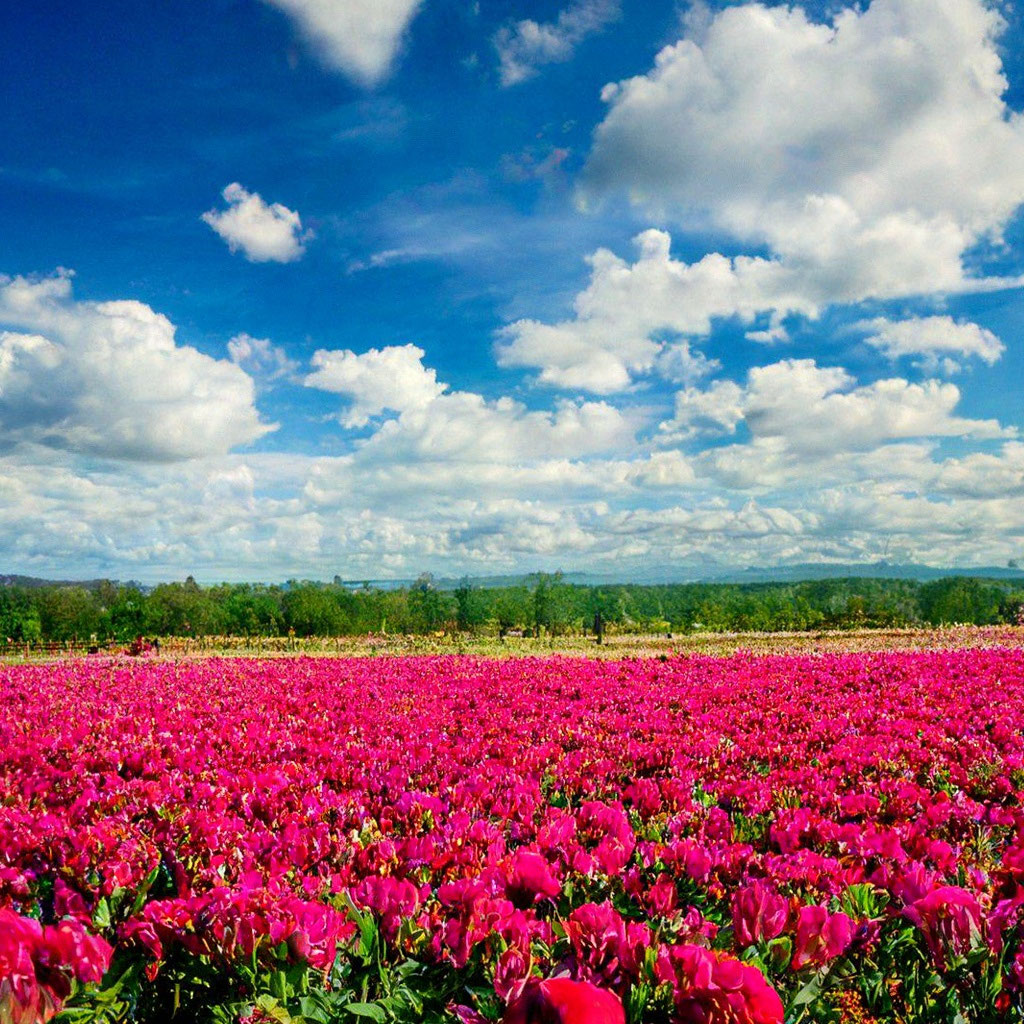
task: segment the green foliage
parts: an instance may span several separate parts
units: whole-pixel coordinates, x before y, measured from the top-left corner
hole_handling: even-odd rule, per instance
[[[214,635],[223,632],[224,619],[221,606],[215,601],[211,591],[200,587],[190,575],[184,583],[159,584],[148,596],[145,606],[145,633],[161,635],[194,636]]]
[[[916,581],[854,578],[778,584],[605,584],[593,586],[570,584],[559,573],[530,575],[523,584],[488,587],[464,579],[451,590],[427,573],[405,588],[384,589],[364,586],[353,589],[337,578],[332,583],[292,580],[282,586],[226,583],[204,588],[192,580],[161,584],[147,593],[134,585],[120,586],[106,582],[80,586],[0,586],[0,642],[71,641],[129,643],[139,636],[212,637],[353,636],[371,633],[418,634],[459,631],[503,637],[517,631],[545,637],[589,633],[598,612],[609,633],[763,632],[855,628],[879,628],[960,623],[982,625],[1019,622],[1024,606],[1024,587],[1012,581],[952,577],[921,584]]]
[[[1002,613],[1005,602],[1005,590],[996,585],[972,578],[953,577],[926,583],[921,587],[919,597],[921,617],[928,623],[935,625],[970,623],[981,625],[993,624],[1002,620]]]
[[[44,591],[39,597],[37,607],[43,635],[55,640],[86,639],[98,633],[100,625],[100,607],[92,595],[82,587],[57,587]]]

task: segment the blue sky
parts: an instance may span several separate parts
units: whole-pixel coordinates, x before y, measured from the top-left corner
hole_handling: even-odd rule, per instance
[[[639,574],[645,567],[850,562],[898,559],[941,565],[999,564],[1024,556],[1024,347],[1024,71],[1021,15],[981,0],[877,0],[860,8],[581,0],[523,4],[429,0],[229,0],[85,5],[44,1],[0,8],[0,566],[31,575],[264,579],[572,569]]]

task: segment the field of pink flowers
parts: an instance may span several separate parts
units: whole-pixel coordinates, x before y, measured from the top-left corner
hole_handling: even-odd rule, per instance
[[[0,1021],[309,1021],[424,1021],[582,1024],[1020,1021],[1024,994],[1024,651],[992,650],[628,660],[423,658],[74,662],[0,668]]]

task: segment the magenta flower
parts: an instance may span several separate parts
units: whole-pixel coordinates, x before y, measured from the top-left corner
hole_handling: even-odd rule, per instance
[[[783,1024],[784,1010],[780,997],[758,969],[726,955],[695,945],[662,947],[659,954],[656,970],[659,981],[672,985],[677,1021],[703,1024]]]
[[[981,907],[976,897],[969,891],[955,886],[940,886],[905,908],[902,914],[920,929],[936,964],[941,970],[948,955],[958,956],[963,955],[979,944],[983,938],[983,924]]]
[[[575,909],[564,924],[566,935],[572,946],[576,972],[585,979],[615,985],[621,980],[623,955],[628,949],[625,921],[608,902],[600,904],[586,904]]]
[[[503,1024],[625,1024],[625,1014],[620,1000],[611,992],[584,981],[574,981],[567,978],[556,978],[530,983],[521,996],[509,1006],[503,1018]]]
[[[506,890],[508,897],[517,908],[525,909],[540,899],[557,897],[561,891],[561,885],[554,876],[548,863],[540,853],[519,848],[513,855],[505,868]]]
[[[843,954],[851,944],[854,929],[851,919],[844,913],[831,914],[824,906],[802,906],[798,912],[792,969],[798,970],[808,965],[819,966]]]
[[[769,941],[784,932],[789,916],[788,902],[764,882],[756,881],[735,892],[733,899],[733,923],[736,947],[743,949],[759,941]]]
[[[100,981],[110,964],[112,949],[102,938],[88,934],[79,921],[69,919],[45,928],[34,920],[22,917],[10,910],[0,909],[0,1021],[12,1024],[35,1024],[39,1021],[47,1021],[59,1012],[70,991],[73,977],[83,983]]]
[[[532,958],[528,944],[526,947],[516,944],[508,947],[499,957],[495,967],[494,982],[495,992],[502,1001],[507,1003],[516,999],[521,995],[531,974]]]

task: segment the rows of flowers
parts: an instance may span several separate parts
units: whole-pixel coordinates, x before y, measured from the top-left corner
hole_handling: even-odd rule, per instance
[[[73,662],[0,671],[0,1021],[397,1021],[527,1024],[781,1024],[785,1022],[994,1021],[1024,1019],[1024,651],[992,650],[632,660],[432,658]]]

